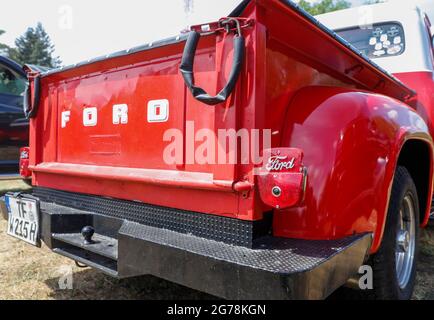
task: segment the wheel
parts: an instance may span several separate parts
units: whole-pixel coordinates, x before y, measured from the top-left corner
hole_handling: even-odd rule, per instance
[[[378,252],[371,257],[370,261],[373,271],[373,283],[374,287],[372,291],[373,298],[378,299],[387,299],[404,300],[411,299],[414,289],[416,274],[416,267],[419,245],[419,207],[417,191],[413,181],[409,173],[405,167],[398,166],[393,183],[386,224],[383,237],[382,243]]]

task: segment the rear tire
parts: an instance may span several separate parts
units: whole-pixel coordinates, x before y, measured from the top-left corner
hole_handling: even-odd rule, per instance
[[[416,274],[416,267],[419,248],[419,206],[417,192],[415,185],[409,173],[405,167],[399,166],[395,174],[385,228],[381,245],[379,251],[370,258],[370,264],[373,269],[373,283],[374,287],[371,293],[373,298],[380,299],[406,300],[411,299],[414,289]]]

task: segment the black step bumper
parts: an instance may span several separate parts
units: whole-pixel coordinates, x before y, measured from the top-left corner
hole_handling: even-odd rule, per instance
[[[336,241],[311,241],[266,237],[260,240],[256,249],[233,246],[209,240],[162,229],[158,229],[127,222],[121,227],[119,241],[119,262],[125,262],[118,265],[120,274],[132,274],[141,272],[154,275],[198,290],[229,299],[322,299],[326,297],[357,273],[359,267],[363,263],[372,238],[368,235],[356,236]]]
[[[55,252],[100,270],[113,277],[124,278],[150,274],[195,289],[227,299],[321,299],[326,297],[357,273],[358,269],[364,262],[369,250],[371,242],[371,234],[355,235],[344,239],[325,241],[316,241],[289,239],[264,236],[254,241],[253,247],[234,245],[190,234],[153,226],[92,212],[80,210],[41,200],[41,239]],[[95,244],[85,245],[80,234],[81,227],[92,225],[96,229]]]

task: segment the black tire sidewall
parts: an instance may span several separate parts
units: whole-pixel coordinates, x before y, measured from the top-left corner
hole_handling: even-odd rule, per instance
[[[394,179],[388,212],[386,224],[381,245],[379,250],[372,258],[372,263],[374,275],[374,289],[376,298],[383,299],[390,299],[407,300],[411,298],[414,288],[416,277],[417,262],[419,247],[419,215],[420,215],[417,191],[413,181],[407,169],[403,167],[398,167]],[[414,206],[415,238],[415,249],[412,269],[410,277],[406,287],[402,289],[399,287],[396,269],[396,260],[395,255],[396,245],[396,241],[399,219],[399,211],[404,197],[410,193]]]

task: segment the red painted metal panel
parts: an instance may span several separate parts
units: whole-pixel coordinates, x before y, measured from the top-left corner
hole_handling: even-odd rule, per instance
[[[60,163],[69,163],[137,168],[168,169],[175,169],[175,165],[166,165],[162,158],[165,145],[162,138],[166,130],[173,129],[183,130],[184,120],[184,85],[179,75],[143,76],[146,68],[155,68],[156,66],[141,67],[130,70],[125,70],[79,80],[74,80],[59,87],[59,111],[56,118],[61,119],[61,112],[70,111],[69,121],[64,128],[59,128],[57,158]],[[169,102],[170,116],[168,122],[154,123],[149,123],[147,118],[148,101],[166,98]],[[119,104],[128,104],[128,124],[113,124],[113,106]],[[87,127],[83,125],[83,109],[97,107],[97,125]]]
[[[434,125],[433,121],[434,117],[434,75],[433,71],[425,71],[423,72],[415,72],[403,73],[395,74],[395,76],[408,85],[414,88],[417,88],[417,96],[408,103],[413,106],[426,122],[430,128],[431,135],[434,136]]]
[[[417,113],[409,107],[391,98],[341,88],[325,87],[312,87],[301,90],[289,105],[287,116],[287,124],[282,145],[298,148],[304,151],[304,164],[307,168],[308,178],[304,205],[278,212],[274,216],[274,231],[280,236],[297,238],[318,239],[331,238],[363,232],[371,232],[375,235],[372,250],[376,251],[381,241],[388,205],[391,187],[400,151],[405,142],[410,139],[417,139],[425,142],[432,152],[432,140],[426,125]]]

